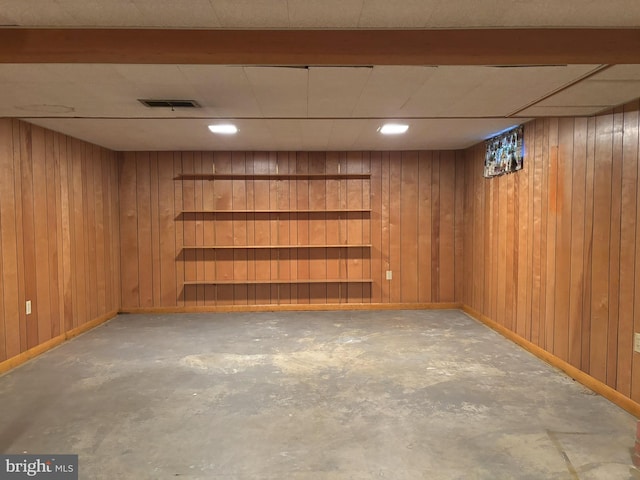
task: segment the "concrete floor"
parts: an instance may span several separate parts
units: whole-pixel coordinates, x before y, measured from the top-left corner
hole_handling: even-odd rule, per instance
[[[79,453],[81,479],[373,479],[631,479],[631,451],[637,420],[485,327],[457,311],[391,311],[383,312],[344,312],[159,315],[124,315],[0,377],[0,453]]]

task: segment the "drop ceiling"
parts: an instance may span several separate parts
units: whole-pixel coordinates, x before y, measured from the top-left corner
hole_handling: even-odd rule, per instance
[[[220,65],[100,63],[4,63],[0,65],[0,116],[18,118],[116,150],[348,150],[447,149],[466,148],[501,130],[537,117],[591,115],[640,97],[640,65],[608,65],[597,63],[573,65],[340,65]],[[11,27],[94,28],[319,29],[394,29],[588,27],[640,27],[640,3],[636,1],[546,1],[351,0],[190,0],[187,9],[184,2],[156,0],[99,1],[95,0],[0,1],[0,23]],[[149,109],[137,101],[142,98],[190,99],[202,106],[198,109]],[[401,120],[411,125],[407,134],[399,137],[381,137],[375,130],[387,120]],[[208,124],[227,119],[239,125],[239,134],[227,137],[213,136],[207,129]]]

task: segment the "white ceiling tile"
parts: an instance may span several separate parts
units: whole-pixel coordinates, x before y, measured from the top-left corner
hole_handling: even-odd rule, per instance
[[[289,27],[294,28],[325,28],[330,25],[333,28],[357,28],[358,22],[363,4],[363,0],[288,0]]]
[[[0,10],[7,24],[22,26],[61,26],[74,25],[76,21],[61,5],[50,0],[33,0],[27,1],[5,0],[0,0]]]
[[[524,1],[500,0],[288,0],[150,0],[0,0],[0,11],[4,22],[21,26],[78,27],[127,27],[244,28],[451,28],[576,27],[637,27],[640,23],[640,2],[633,0],[586,1],[582,0],[534,0]]]
[[[333,125],[332,121],[310,119],[301,122],[300,126],[301,142],[305,145],[305,149],[312,150],[329,150],[330,141],[330,137]]]
[[[612,0],[604,2],[599,1],[565,0],[561,2],[554,0],[530,0],[526,1],[500,0],[493,0],[458,2],[440,0],[434,7],[427,22],[424,26],[428,28],[472,28],[477,27],[490,28],[527,27],[590,27],[599,26],[618,27],[623,26],[632,27],[637,25],[640,18],[640,4],[634,0]]]
[[[203,107],[211,110],[218,117],[260,117],[260,108],[243,67],[239,66],[189,65],[178,66],[187,82],[194,90],[194,97]]]
[[[430,76],[435,73],[436,67],[406,66],[374,66],[353,111],[353,117],[380,116],[392,116],[399,115],[402,108],[421,87]]]
[[[472,117],[505,116],[570,83],[596,68],[596,65],[574,65],[565,67],[542,67],[508,68],[466,66],[440,66],[428,77],[419,90],[415,92],[400,111],[399,115],[413,116]]]
[[[288,28],[289,22],[287,4],[287,0],[211,0],[211,4],[222,27],[227,28]]]
[[[507,10],[518,8],[517,2],[510,1],[510,5],[506,5],[499,0],[485,0],[472,5],[466,4],[464,7],[456,2],[444,1],[435,2],[430,12],[430,15],[424,25],[426,28],[438,28],[438,24],[443,26],[439,28],[459,28],[463,25],[471,27],[488,26],[496,27],[502,25],[506,25],[504,19],[507,14]],[[471,8],[463,8],[467,6]]]
[[[189,0],[187,5],[183,2],[172,0],[133,0],[136,7],[139,12],[139,16],[132,20],[137,26],[154,27],[161,27],[169,25],[173,27],[196,28],[218,28],[222,26],[209,0]]]
[[[590,78],[590,80],[612,80],[617,81],[640,80],[640,65],[615,65],[603,71]]]
[[[42,119],[34,118],[27,121],[115,150],[152,150],[159,151],[182,150],[248,150],[271,151],[314,150],[326,151],[341,150],[419,150],[464,148],[479,142],[504,129],[526,121],[528,119],[486,119],[470,120],[464,119],[428,120],[418,119],[410,120],[410,129],[406,135],[395,137],[382,136],[376,130],[379,122],[375,120],[340,119],[312,120],[301,119],[281,120],[247,119],[238,121],[239,133],[233,136],[215,136],[207,130],[207,119],[80,119],[76,118]]]
[[[484,78],[487,73],[483,67],[467,67],[453,68],[440,66],[433,70],[421,86],[408,100],[397,113],[402,116],[449,116],[450,106],[469,91],[477,88],[484,82]]]
[[[306,117],[308,111],[307,106],[308,69],[304,68],[274,67],[245,67],[244,70],[251,85],[252,90],[260,107],[262,115],[269,117]]]
[[[56,2],[62,10],[74,19],[74,25],[81,27],[89,27],[94,26],[97,19],[102,24],[117,26],[133,26],[137,24],[136,19],[140,19],[140,12],[131,0],[121,0],[113,2],[98,0],[86,0],[79,2],[76,0],[57,0]]]
[[[501,0],[496,2],[496,10],[502,12],[503,25],[525,26],[530,25],[554,27],[590,27],[597,26],[618,27],[622,26],[633,27],[638,25],[640,20],[640,3],[634,0],[620,0],[594,1],[572,0],[560,2],[556,0],[533,0],[518,2],[514,2],[510,0]],[[493,24],[497,27],[502,24]]]
[[[362,145],[361,138],[365,133],[373,128],[373,123],[369,120],[343,119],[333,121],[329,139],[329,150],[358,150],[363,148],[359,147]]]
[[[610,106],[616,106],[638,97],[640,90],[640,80],[623,82],[615,81],[604,81],[588,79],[555,94],[535,105],[538,106],[599,106],[603,107]]]
[[[351,116],[354,109],[370,76],[373,69],[369,67],[309,67],[309,88],[308,117],[346,117]]]
[[[422,28],[430,22],[430,18],[435,7],[440,2],[438,0],[365,0],[364,1],[358,27],[364,28]]]
[[[485,116],[507,116],[544,96],[569,84],[594,70],[598,65],[570,65],[572,66],[524,67],[503,68],[491,67],[482,67],[482,79],[479,84],[463,93],[448,106],[447,110],[451,116],[464,116],[468,117]],[[457,72],[464,76],[469,72],[476,71],[473,67],[446,67]]]

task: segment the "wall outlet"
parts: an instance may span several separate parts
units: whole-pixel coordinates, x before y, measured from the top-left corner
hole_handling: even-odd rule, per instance
[[[392,280],[392,272],[391,270],[387,270],[386,273],[386,280]]]
[[[634,352],[640,353],[640,333],[635,333],[634,336]]]
[[[26,315],[30,315],[32,311],[31,306],[31,301],[29,300],[27,301],[26,302]]]

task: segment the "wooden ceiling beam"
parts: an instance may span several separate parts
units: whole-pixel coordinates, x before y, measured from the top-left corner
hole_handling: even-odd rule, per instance
[[[433,30],[191,30],[169,29],[44,29],[0,28],[0,63],[111,63],[134,64],[210,64],[241,65],[497,65],[580,64],[640,64],[640,29],[489,29]]]

